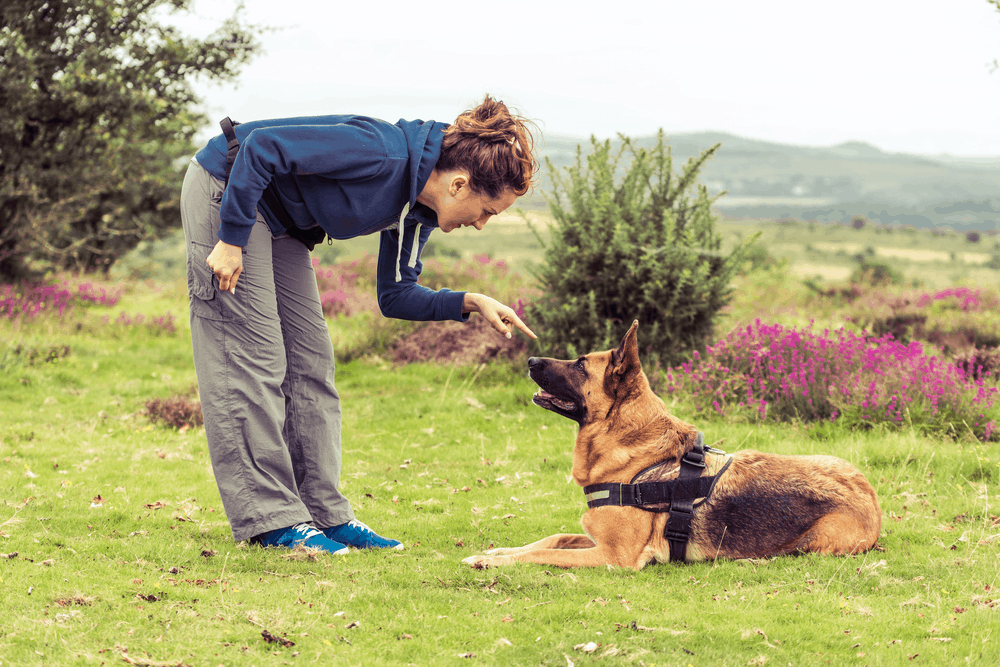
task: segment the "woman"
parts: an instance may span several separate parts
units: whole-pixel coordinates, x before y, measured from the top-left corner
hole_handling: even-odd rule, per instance
[[[326,234],[333,240],[380,232],[377,284],[379,307],[385,316],[413,320],[465,320],[476,311],[509,338],[513,326],[536,337],[510,308],[483,294],[427,289],[417,284],[420,252],[434,227],[446,233],[464,225],[479,229],[528,190],[537,167],[527,122],[487,95],[481,106],[460,115],[454,124],[401,120],[394,124],[362,116],[343,115],[256,121],[229,127],[197,153],[187,173],[181,195],[181,213],[187,247],[192,339],[197,375],[213,469],[234,538],[269,546],[305,545],[334,553],[347,553],[347,548],[404,548],[400,542],[380,536],[355,518],[349,502],[338,490],[341,462],[339,397],[334,385],[334,354],[308,250]]]

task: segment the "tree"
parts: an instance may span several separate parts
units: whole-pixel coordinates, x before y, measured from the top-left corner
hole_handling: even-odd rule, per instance
[[[26,277],[39,269],[105,270],[141,240],[159,237],[179,220],[177,203],[182,176],[176,162],[194,152],[193,136],[207,121],[195,108],[198,101],[192,90],[193,78],[203,76],[216,81],[231,81],[259,48],[257,28],[242,24],[238,10],[207,39],[188,38],[172,27],[156,23],[163,10],[185,11],[190,0],[4,0],[0,12],[0,280],[11,281]]]
[[[717,314],[731,297],[730,280],[741,264],[747,245],[757,240],[754,236],[727,255],[721,251],[722,240],[715,228],[716,218],[709,208],[715,200],[695,179],[703,165],[718,150],[719,144],[688,161],[679,175],[674,173],[672,155],[661,130],[656,147],[636,150],[629,138],[622,136],[620,149],[613,151],[611,142],[591,140],[593,152],[585,158],[578,146],[576,162],[561,174],[547,160],[552,179],[552,193],[545,192],[555,221],[538,277],[544,296],[526,309],[528,320],[540,336],[539,345],[546,354],[566,358],[616,346],[635,318],[641,322],[641,355],[645,364],[676,364],[693,350],[709,341]]]

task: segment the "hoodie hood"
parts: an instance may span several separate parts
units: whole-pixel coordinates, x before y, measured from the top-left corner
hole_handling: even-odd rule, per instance
[[[417,206],[416,199],[426,184],[440,156],[441,140],[446,124],[434,122],[408,121],[401,119],[396,125],[402,129],[407,142],[410,170],[410,191],[408,199],[401,212],[396,226],[397,234],[397,250],[395,272],[395,282],[402,282],[401,266],[406,222],[408,218],[415,221],[416,226],[438,227],[436,212],[423,205]],[[419,255],[420,233],[413,230],[408,266],[414,269]],[[431,135],[436,132],[437,136],[431,139]]]
[[[440,157],[442,141],[444,132],[450,125],[435,121],[409,120],[400,119],[396,124],[403,132],[407,145],[410,173],[410,187],[407,218],[414,219],[422,225],[436,228],[438,226],[436,213],[424,205],[417,204],[416,199],[425,186]]]

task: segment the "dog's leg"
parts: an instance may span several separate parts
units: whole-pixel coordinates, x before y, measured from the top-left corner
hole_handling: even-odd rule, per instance
[[[653,519],[641,512],[616,516],[606,511],[596,518],[587,513],[583,520],[585,530],[594,534],[594,538],[580,535],[556,535],[518,549],[499,554],[485,554],[465,558],[462,563],[478,568],[493,566],[509,565],[518,562],[528,562],[568,568],[573,567],[598,567],[604,565],[639,568],[654,557],[652,551],[647,549],[653,529]]]
[[[605,565],[613,565],[623,567],[639,568],[646,563],[640,560],[642,549],[631,549],[620,552],[601,545],[596,545],[589,548],[566,549],[544,548],[526,551],[508,555],[479,555],[466,558],[462,562],[478,569],[481,568],[508,565],[520,562],[527,562],[566,568],[579,567],[597,567]]]
[[[869,525],[865,522],[859,522],[858,517],[842,513],[833,513],[820,517],[795,543],[791,551],[808,552],[816,552],[829,555],[851,555],[861,553],[873,547],[878,538],[878,528]]]
[[[586,535],[574,534],[556,534],[522,547],[508,548],[496,548],[485,551],[486,555],[512,555],[532,550],[547,549],[578,549],[591,548],[595,546],[594,541]]]

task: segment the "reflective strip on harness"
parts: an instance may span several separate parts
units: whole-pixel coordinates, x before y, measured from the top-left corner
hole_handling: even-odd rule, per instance
[[[597,491],[586,494],[586,499],[589,505],[593,501],[610,498],[610,490],[600,490],[602,491]]]

